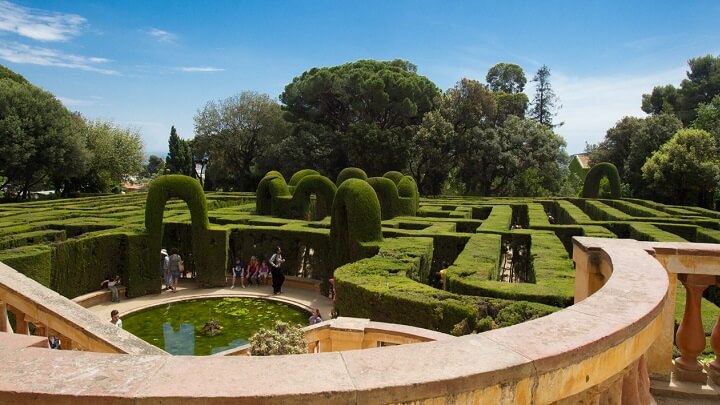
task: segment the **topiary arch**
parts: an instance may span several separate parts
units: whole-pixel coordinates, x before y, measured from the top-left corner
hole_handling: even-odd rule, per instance
[[[145,216],[145,225],[149,234],[148,267],[146,276],[159,281],[159,256],[162,244],[163,224],[163,215],[166,203],[171,198],[175,197],[183,200],[188,206],[191,216],[191,223],[194,264],[199,277],[203,276],[203,271],[209,271],[208,267],[212,250],[207,248],[209,225],[207,204],[204,191],[198,181],[188,176],[180,175],[165,175],[159,177],[150,183],[149,189],[146,201]]]
[[[330,235],[330,254],[335,268],[347,263],[371,256],[377,252],[378,248],[373,242],[379,242],[383,240],[381,225],[381,212],[380,203],[374,189],[366,181],[359,179],[347,179],[341,184],[336,193],[332,208]]]
[[[616,199],[620,197],[620,178],[616,166],[613,164],[608,162],[604,162],[593,166],[587,174],[583,185],[582,194],[582,198],[598,198],[600,187],[600,183],[603,177],[606,177],[609,181],[611,192],[610,198]]]

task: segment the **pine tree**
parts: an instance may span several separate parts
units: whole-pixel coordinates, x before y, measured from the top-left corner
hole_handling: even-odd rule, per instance
[[[182,174],[190,176],[193,171],[192,164],[192,156],[189,143],[178,136],[175,127],[172,126],[168,143],[169,147],[169,152],[166,161],[166,171],[171,174]]]
[[[558,127],[564,124],[553,124],[553,119],[557,114],[556,110],[560,108],[557,104],[559,100],[552,88],[549,79],[551,73],[549,68],[544,64],[537,72],[532,81],[536,82],[535,95],[529,107],[528,114],[528,118],[532,119],[550,128]]]

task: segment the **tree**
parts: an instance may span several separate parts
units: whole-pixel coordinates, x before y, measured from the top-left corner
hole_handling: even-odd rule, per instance
[[[522,93],[527,80],[523,70],[519,65],[506,63],[499,63],[489,69],[489,70],[486,76],[486,80],[490,89],[494,92],[503,92],[509,94],[515,94]]]
[[[156,174],[163,174],[165,169],[165,161],[161,157],[154,155],[149,156],[147,164],[145,166],[145,174],[147,177],[151,177]]]
[[[136,129],[119,127],[110,121],[98,120],[87,121],[83,133],[85,145],[88,154],[86,169],[82,175],[74,178],[66,186],[65,193],[76,191],[106,193],[118,188],[123,181],[142,172],[144,156],[142,138]]]
[[[562,123],[553,125],[553,118],[557,115],[557,111],[559,99],[555,94],[550,83],[549,78],[551,74],[549,68],[544,64],[537,72],[532,81],[536,83],[535,93],[528,112],[528,117],[548,127],[554,127],[561,126]]]
[[[614,164],[622,180],[629,188],[629,194],[634,197],[645,198],[652,198],[654,195],[643,179],[641,169],[647,159],[674,135],[682,126],[681,122],[673,115],[665,113],[648,117],[648,118],[625,117],[612,128],[607,131],[605,138],[601,143],[593,147],[590,157],[591,162],[608,162]]]
[[[488,90],[486,86],[479,82],[474,80],[463,78],[452,88],[446,91],[441,101],[440,110],[443,116],[453,127],[455,131],[459,136],[463,136],[474,128],[486,128],[495,126],[495,118],[497,114],[497,101],[492,92]]]
[[[548,128],[531,120],[510,116],[501,127],[484,129],[477,127],[459,137],[457,157],[458,171],[458,178],[465,184],[466,192],[486,196],[503,195],[530,192],[546,195],[554,194],[561,190],[563,178],[560,164],[567,159],[563,149],[565,145],[564,140]]]
[[[717,145],[713,136],[704,130],[692,129],[684,129],[677,132],[675,136],[650,157],[642,168],[643,177],[651,187],[668,203],[686,205],[698,205],[708,207],[712,206],[712,196],[720,177],[720,162],[717,157]]]
[[[372,174],[382,174],[383,170],[401,170],[406,167],[408,156],[402,146],[408,144],[426,112],[434,109],[439,90],[430,80],[417,74],[415,66],[407,61],[397,60],[386,62],[371,60],[362,60],[338,66],[310,69],[292,80],[280,96],[288,120],[296,125],[290,137],[307,137],[309,128],[316,132],[323,142],[332,148],[326,155],[332,165],[326,174],[332,178],[345,166],[361,167]]]
[[[635,117],[624,117],[607,131],[604,140],[597,145],[591,146],[590,159],[591,162],[608,162],[613,164],[618,170],[621,179],[624,178],[624,171],[625,161],[630,151],[632,140],[633,137],[644,130],[644,119]]]
[[[678,130],[682,129],[682,124],[678,118],[671,114],[658,114],[644,119],[639,132],[633,134],[630,140],[630,146],[624,164],[623,169],[624,177],[623,182],[628,185],[631,195],[638,198],[652,198],[655,196],[650,191],[643,179],[641,170],[647,159],[663,145],[671,139]]]
[[[688,63],[690,69],[687,73],[687,78],[681,82],[679,88],[669,85],[655,87],[651,93],[643,95],[642,110],[648,113],[655,114],[663,112],[672,112],[680,118],[684,126],[690,126],[697,116],[697,109],[702,104],[709,104],[715,96],[720,94],[720,56],[705,55],[705,56],[691,59]]]
[[[716,141],[720,146],[720,95],[716,95],[710,103],[702,103],[698,106],[696,119],[692,122],[692,127],[698,129],[702,129],[714,135]]]
[[[193,172],[193,165],[192,153],[188,142],[179,137],[174,126],[172,126],[168,142],[169,148],[169,152],[166,159],[166,169],[169,174],[181,174],[191,176]]]
[[[70,113],[53,95],[30,84],[22,77],[3,67],[0,71],[0,177],[4,178],[0,185],[0,189],[7,194],[12,193],[19,197],[27,198],[31,189],[60,176],[75,174],[82,167],[84,156],[82,140],[77,130],[77,124]]]
[[[416,179],[421,195],[436,195],[440,194],[453,166],[453,162],[455,138],[455,133],[452,125],[437,110],[426,113],[422,123],[408,146],[410,157],[408,163],[411,175]]]
[[[208,159],[208,178],[215,186],[224,190],[245,191],[253,190],[264,173],[257,169],[257,164],[264,158],[272,159],[276,163],[284,159],[283,155],[273,155],[274,145],[287,134],[287,126],[283,119],[280,106],[266,94],[246,91],[218,102],[211,101],[195,115],[195,145]]]

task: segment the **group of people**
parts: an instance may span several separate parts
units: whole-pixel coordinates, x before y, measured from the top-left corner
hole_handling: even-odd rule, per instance
[[[171,253],[169,256],[166,249],[162,249],[160,253],[161,257],[161,267],[164,283],[165,281],[165,290],[177,291],[177,285],[183,271],[183,262],[181,257],[178,253],[178,248],[171,248]]]
[[[274,295],[282,292],[282,288],[285,278],[280,266],[286,261],[282,256],[281,248],[278,246],[269,261],[252,256],[247,264],[243,262],[240,256],[236,256],[232,271],[232,284],[230,288],[234,288],[238,279],[242,288],[246,288],[246,284],[250,287],[253,283],[256,285],[266,285],[269,273],[271,277]]]

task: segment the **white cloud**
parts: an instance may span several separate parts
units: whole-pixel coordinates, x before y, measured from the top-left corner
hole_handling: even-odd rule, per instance
[[[167,42],[171,43],[175,41],[177,37],[175,34],[156,28],[152,28],[146,31],[149,35],[155,38],[161,42]]]
[[[210,67],[177,67],[173,70],[184,72],[194,73],[197,72],[219,72],[224,71],[226,70],[222,68]]]
[[[99,66],[111,61],[109,59],[97,57],[90,57],[68,54],[63,53],[53,49],[37,47],[33,47],[23,44],[11,42],[0,42],[0,58],[13,63],[60,67],[87,71],[110,75],[119,75],[119,72],[111,69],[106,69]]]
[[[56,97],[67,107],[70,108],[85,107],[97,105],[102,98],[100,97],[92,97],[89,99],[77,99],[61,96]]]
[[[586,142],[592,144],[602,141],[607,130],[614,126],[617,121],[626,116],[643,117],[647,115],[641,110],[642,95],[651,92],[654,86],[670,84],[677,85],[685,77],[686,67],[681,67],[674,69],[641,75],[593,76],[568,76],[554,70],[549,80],[562,106],[553,122],[565,122],[563,126],[555,130],[567,140],[567,152],[571,154],[582,152]],[[534,90],[530,81],[525,89],[531,100]]]
[[[0,31],[8,31],[29,38],[40,41],[50,42],[55,41],[65,41],[79,34],[86,21],[84,17],[74,14],[66,14],[24,7],[12,3],[8,1],[0,0]]]

